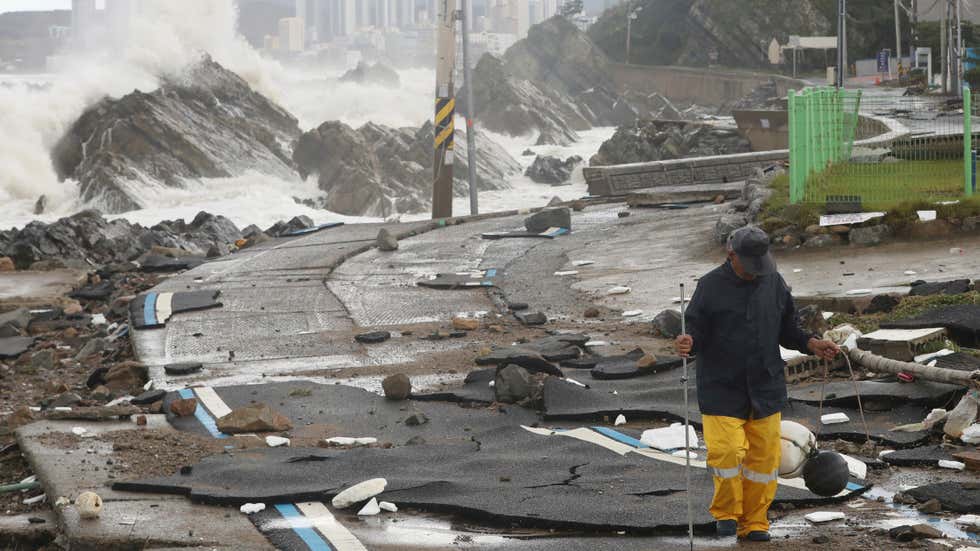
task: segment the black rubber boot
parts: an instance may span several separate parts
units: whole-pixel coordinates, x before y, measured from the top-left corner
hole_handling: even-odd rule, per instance
[[[729,537],[737,535],[737,522],[734,520],[720,520],[716,522],[716,532],[719,537]]]
[[[750,541],[757,542],[767,542],[771,541],[771,537],[768,531],[752,531],[747,534],[746,539]]]

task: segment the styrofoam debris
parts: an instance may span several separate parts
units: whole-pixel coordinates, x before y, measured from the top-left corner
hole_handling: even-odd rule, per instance
[[[794,274],[795,273],[801,273],[804,271],[801,269],[797,268],[792,270]]]
[[[148,391],[153,390],[155,385],[153,380],[151,378],[143,387],[143,391]]]
[[[387,485],[387,480],[383,478],[375,478],[359,483],[344,490],[335,496],[331,502],[334,508],[341,509],[345,509],[357,503],[360,503],[376,496],[384,491]]]
[[[42,494],[37,496],[30,498],[25,499],[21,502],[25,505],[32,505],[40,503],[46,500],[46,494]]]
[[[75,435],[80,437],[85,435],[88,431],[83,427],[72,427],[71,432]]]
[[[961,440],[965,443],[970,444],[980,444],[980,423],[972,425],[965,430],[961,436]]]
[[[263,503],[246,503],[240,507],[240,512],[248,515],[260,512],[266,510],[266,505]]]
[[[685,448],[685,436],[684,425],[680,423],[675,423],[668,427],[647,430],[642,433],[640,440],[644,443],[659,450],[668,451]],[[690,448],[697,448],[699,442],[697,434],[693,427],[688,426],[688,431]]]
[[[918,355],[913,358],[916,363],[921,363],[929,361],[933,359],[942,357],[954,354],[955,351],[947,348],[935,352],[924,354]]]
[[[817,511],[812,513],[807,514],[804,518],[808,521],[817,524],[838,520],[842,520],[847,516],[842,512]]]
[[[826,425],[835,424],[846,423],[850,421],[849,417],[843,412],[838,412],[836,413],[826,414],[821,416],[821,420],[822,424]]]
[[[588,386],[571,378],[566,378],[563,379],[563,380],[574,385],[585,388],[588,388]]]
[[[849,472],[852,477],[863,480],[867,475],[867,464],[857,459],[844,454],[840,454],[845,460],[848,466]]]
[[[620,295],[630,293],[632,288],[624,286],[615,286],[607,291],[607,295]]]
[[[634,317],[639,316],[643,314],[643,310],[629,310],[631,311],[626,311],[622,313],[623,317]]]
[[[20,481],[20,484],[25,484],[32,483],[37,481],[37,477],[36,475],[32,475]]]
[[[373,437],[363,437],[359,438],[345,437],[335,437],[326,439],[326,443],[339,446],[365,446],[372,445],[377,443],[377,439]]]
[[[887,455],[895,452],[895,450],[886,449],[879,452],[878,457],[882,458]]]
[[[91,319],[91,323],[94,325],[107,325],[107,320],[104,314],[94,314]]]
[[[39,412],[41,411],[41,407],[35,406],[30,406],[29,409],[30,411],[35,412]]]
[[[495,380],[491,380],[490,382],[489,380],[488,386],[492,388],[493,387],[495,386]]]
[[[937,211],[933,210],[918,210],[917,213],[920,220],[921,221],[925,222],[929,221],[933,221],[937,219]]]
[[[598,340],[592,340],[594,341],[589,341],[585,343],[586,348],[587,347],[591,347],[608,346],[610,342]]]
[[[71,412],[72,408],[71,407],[63,406],[59,406],[54,408],[53,407],[54,411],[61,412]]]
[[[948,460],[941,460],[937,463],[939,467],[953,470],[964,470],[966,466],[963,462]]]
[[[67,497],[63,496],[62,496],[58,498],[57,499],[55,503],[55,507],[59,507],[57,508],[64,507],[70,505],[70,501]]]
[[[394,503],[383,501],[378,503],[381,510],[394,513],[398,511],[398,507]]]
[[[360,509],[357,514],[359,516],[373,516],[377,515],[382,511],[376,498],[371,498],[369,502]]]
[[[571,270],[567,271],[558,271],[554,272],[554,275],[557,276],[561,277],[566,276],[577,275],[579,272],[576,270]]]
[[[833,317],[834,317],[835,313],[836,312],[822,312],[822,316],[824,320],[828,320]]]
[[[904,275],[911,276],[917,275],[917,272],[913,270],[908,270],[904,272]]]
[[[980,515],[972,514],[967,515],[963,515],[955,519],[955,524],[963,526],[973,526],[980,527]]]
[[[848,296],[857,296],[870,295],[873,291],[870,289],[853,289],[849,290],[844,293]]]
[[[266,436],[265,440],[267,445],[270,447],[290,446],[290,439],[282,437],[276,436]]]
[[[616,417],[614,424],[614,426],[618,426],[625,425],[627,422],[627,418],[623,415],[621,414]]]
[[[580,260],[578,261],[573,261],[573,265],[577,267],[580,267],[587,266],[595,264],[595,262],[591,260]]]

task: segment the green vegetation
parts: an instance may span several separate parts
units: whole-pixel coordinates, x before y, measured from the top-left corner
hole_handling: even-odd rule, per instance
[[[944,306],[967,304],[980,304],[980,292],[973,291],[969,293],[955,295],[913,296],[904,297],[891,313],[861,315],[837,314],[828,321],[833,326],[844,324],[850,324],[864,333],[875,331],[883,323],[917,316],[931,309]]]
[[[930,160],[926,161],[902,161],[891,163],[841,163],[809,178],[806,184],[807,199],[821,202],[826,195],[852,195],[861,197],[866,210],[889,210],[911,197],[937,201],[956,199],[963,195],[963,160]]]

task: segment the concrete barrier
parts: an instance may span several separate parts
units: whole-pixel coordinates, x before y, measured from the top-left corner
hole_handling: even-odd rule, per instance
[[[808,85],[804,81],[774,74],[746,71],[737,71],[669,66],[655,66],[616,64],[610,64],[610,71],[613,81],[621,92],[632,92],[646,94],[657,92],[675,102],[691,102],[706,106],[722,106],[741,99],[758,87],[775,81],[778,97],[785,97],[790,89],[800,90]]]

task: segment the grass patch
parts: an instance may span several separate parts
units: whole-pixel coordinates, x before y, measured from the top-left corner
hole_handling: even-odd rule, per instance
[[[891,163],[839,163],[808,179],[805,198],[809,202],[823,202],[828,195],[849,195],[860,196],[865,210],[889,211],[912,198],[935,201],[958,199],[964,194],[963,160],[936,160],[932,161],[903,161]]]
[[[312,390],[305,388],[299,388],[294,390],[289,393],[289,397],[308,397],[312,396]]]

